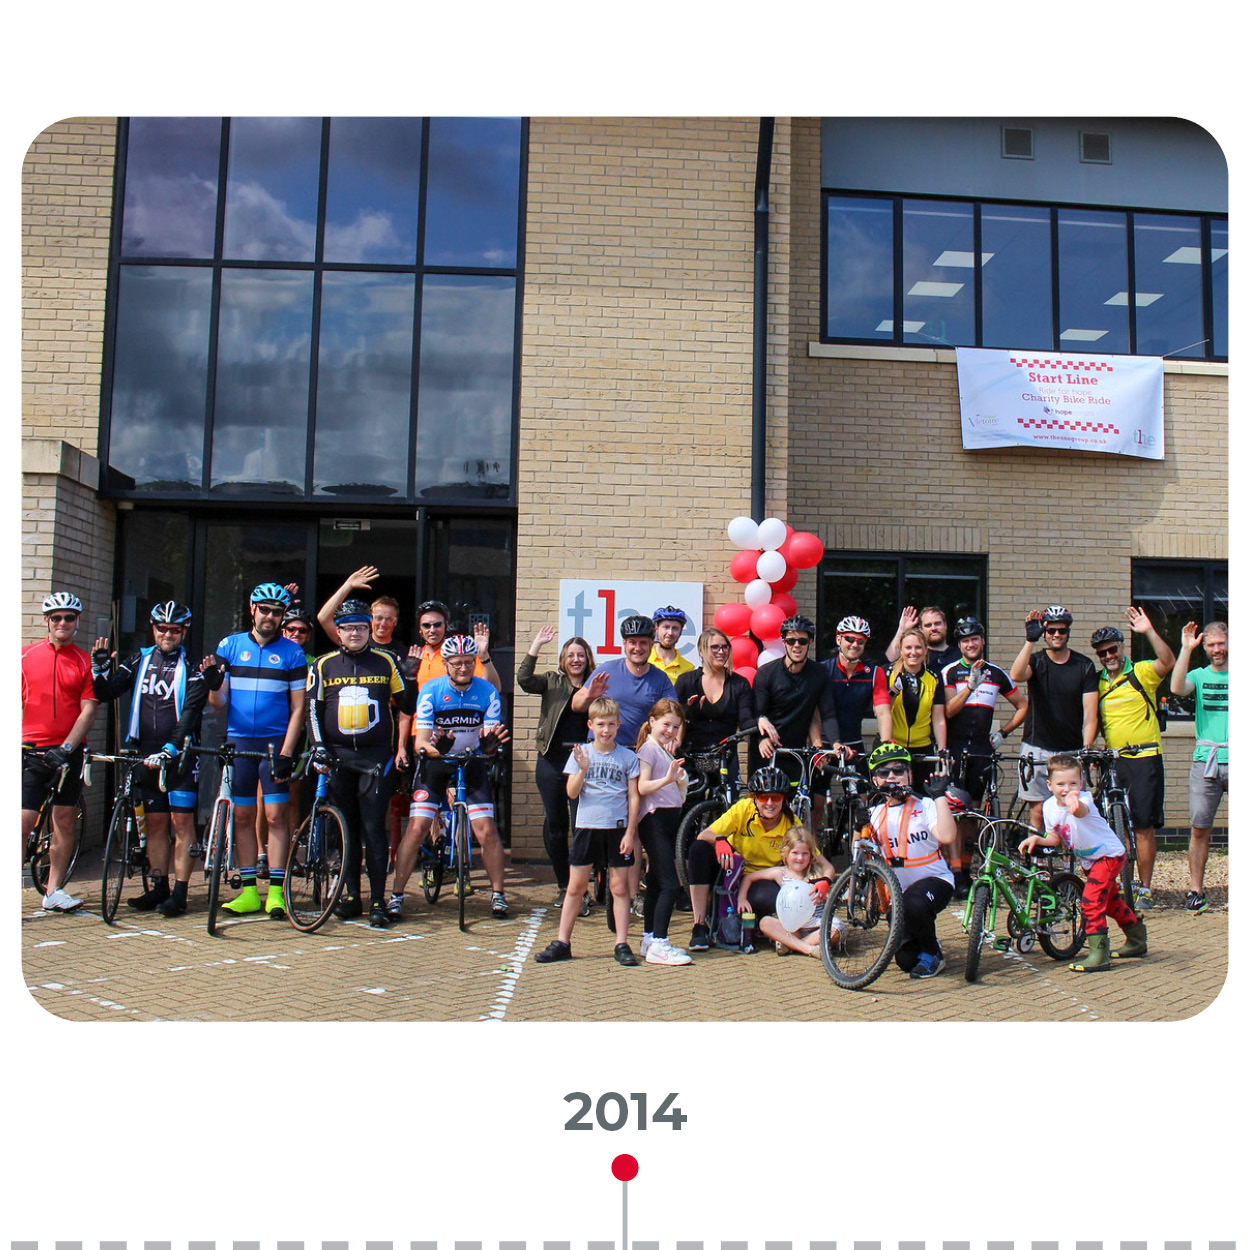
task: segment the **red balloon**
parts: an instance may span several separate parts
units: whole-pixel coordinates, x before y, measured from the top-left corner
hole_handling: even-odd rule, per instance
[[[753,667],[745,667],[739,668],[735,666],[735,672],[743,677],[747,681],[749,685],[752,685],[756,675],[757,669]]]
[[[786,560],[788,567],[791,562],[790,553],[789,555],[791,540],[796,536],[796,531],[788,524],[786,524],[787,537],[777,549],[783,556]]]
[[[779,637],[785,616],[781,609],[771,602],[755,609],[751,614],[750,623],[751,632],[762,641],[766,641]]]
[[[801,532],[794,535],[790,543],[787,559],[788,566],[803,568],[813,567],[821,561],[825,551],[824,544],[816,534],[808,532]]]
[[[756,566],[760,553],[760,549],[745,549],[736,553],[730,561],[729,570],[735,581],[744,584],[756,579]]]
[[[731,648],[732,662],[735,670],[748,667],[753,668],[757,665],[759,648],[748,636],[734,637],[731,641]]]
[[[797,567],[788,563],[786,571],[781,578],[775,582],[769,583],[774,595],[780,592],[788,592],[797,584],[799,572]]]
[[[787,618],[797,614],[798,607],[797,602],[792,595],[784,591],[780,591],[773,594],[770,602],[779,607]]]
[[[713,617],[713,624],[731,638],[744,634],[750,626],[751,618],[751,609],[744,603],[726,603],[717,608]]]

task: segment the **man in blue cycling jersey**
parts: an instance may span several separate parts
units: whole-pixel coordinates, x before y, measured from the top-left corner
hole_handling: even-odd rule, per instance
[[[439,806],[439,799],[455,781],[455,768],[441,761],[442,754],[477,750],[489,754],[508,740],[508,732],[502,725],[499,693],[487,679],[473,676],[479,650],[472,636],[448,636],[440,647],[447,674],[430,680],[420,687],[413,723],[414,752],[425,759],[414,787],[408,825],[396,852],[392,893],[386,910],[389,921],[401,918],[404,889],[416,863],[420,847],[431,832]],[[466,764],[466,799],[471,829],[481,848],[483,865],[491,882],[491,912],[497,918],[507,917],[508,910],[504,893],[505,851],[497,833],[487,760],[478,754]]]
[[[222,905],[224,910],[238,915],[264,911],[273,919],[285,919],[282,891],[289,837],[288,814],[289,784],[304,718],[307,663],[301,646],[280,634],[283,618],[292,601],[289,591],[272,581],[258,585],[251,594],[252,630],[224,637],[216,648],[215,665],[206,669],[212,707],[228,707],[227,740],[241,750],[276,752],[272,770],[268,762],[241,758],[235,762],[233,790],[235,843],[243,889],[235,899]],[[262,792],[269,831],[269,883],[266,901],[262,903],[256,885],[258,846],[256,832],[258,784]]]

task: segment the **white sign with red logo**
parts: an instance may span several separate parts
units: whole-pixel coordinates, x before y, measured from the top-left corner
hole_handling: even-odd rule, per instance
[[[678,652],[697,666],[700,662],[695,644],[702,630],[703,584],[641,581],[562,580],[560,584],[560,622],[557,637],[561,643],[571,636],[582,636],[590,643],[598,662],[623,655],[619,634],[620,621],[636,613],[652,618],[657,609],[668,606],[678,607],[686,613],[687,621],[677,645]]]
[[[1163,360],[1155,357],[1072,355],[1055,353],[956,348],[962,441],[965,450],[1027,445],[1051,449],[1101,452],[1155,459],[1164,458],[1163,397]]]

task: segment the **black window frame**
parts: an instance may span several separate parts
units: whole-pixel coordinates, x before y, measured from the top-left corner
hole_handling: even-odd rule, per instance
[[[322,275],[327,271],[414,274],[416,286],[405,493],[387,497],[387,504],[417,507],[430,505],[432,497],[416,488],[416,453],[422,296],[426,276],[508,277],[514,281],[512,387],[509,482],[488,494],[439,491],[436,504],[444,507],[513,510],[517,507],[517,477],[529,119],[520,117],[515,267],[500,267],[424,264],[424,236],[429,173],[428,152],[431,116],[422,117],[417,249],[414,264],[324,261],[330,126],[333,118],[321,117],[321,149],[316,228],[316,255],[312,261],[284,261],[226,258],[223,253],[231,117],[221,118],[215,233],[212,258],[122,255],[122,224],[130,117],[118,118],[100,396],[99,455],[101,466],[101,498],[184,505],[200,502],[235,502],[213,491],[211,454],[215,409],[216,360],[219,336],[222,274],[226,269],[307,271],[313,275],[313,291],[304,489],[300,495],[276,497],[285,507],[324,510],[326,505],[356,507],[377,502],[370,494],[325,496],[316,492],[314,465]],[[199,489],[164,491],[128,486],[123,475],[111,469],[109,462],[120,272],[128,266],[195,268],[212,271],[209,319],[208,369],[202,474]]]
[[[971,206],[973,213],[974,262],[973,269],[975,342],[932,344],[941,349],[983,346],[983,266],[979,263],[982,209],[987,205],[1018,207],[1049,211],[1051,232],[1052,344],[1036,350],[1063,351],[1078,350],[1060,340],[1058,229],[1058,215],[1066,210],[1124,213],[1129,248],[1128,297],[1130,355],[1137,355],[1136,276],[1132,245],[1135,215],[1189,217],[1198,225],[1202,241],[1202,292],[1203,334],[1207,349],[1203,355],[1166,357],[1188,362],[1228,362],[1228,356],[1210,351],[1215,338],[1214,291],[1211,254],[1211,222],[1229,222],[1227,213],[1201,213],[1157,207],[1100,205],[1022,200],[996,196],[980,198],[862,190],[822,189],[820,231],[820,310],[819,341],[823,344],[865,345],[904,349],[925,346],[906,339],[903,327],[903,203],[921,200]],[[829,214],[831,202],[842,199],[871,199],[891,204],[895,223],[893,246],[894,329],[891,338],[880,335],[868,337],[833,336],[828,333]]]

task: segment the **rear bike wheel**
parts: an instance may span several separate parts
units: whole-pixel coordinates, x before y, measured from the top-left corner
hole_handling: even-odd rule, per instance
[[[427,903],[433,904],[437,902],[444,879],[444,859],[446,834],[441,830],[429,845],[421,848],[420,855],[433,854],[433,860],[421,862],[421,880],[424,897]]]
[[[284,905],[290,922],[300,932],[313,933],[326,921],[338,901],[343,885],[343,869],[345,861],[346,827],[344,818],[337,808],[327,803],[319,803],[302,825],[291,845],[283,886]]]
[[[901,888],[896,876],[889,867],[871,858],[847,868],[830,891],[824,907],[821,926],[821,957],[827,974],[841,988],[853,990],[863,989],[877,979],[888,965],[902,938]],[[846,926],[844,933],[833,923],[836,918]]]
[[[982,949],[986,934],[986,924],[990,895],[990,887],[985,884],[979,884],[975,887],[970,912],[970,919],[967,931],[967,946],[965,962],[965,980],[972,984],[977,980]]]
[[[1081,903],[1084,885],[1076,875],[1067,872],[1056,874],[1050,884],[1059,903],[1053,919],[1037,925],[1038,941],[1047,955],[1056,960],[1068,960],[1075,956],[1084,942],[1084,919]]]
[[[220,905],[220,893],[227,865],[228,819],[224,804],[215,807],[210,828],[206,857],[208,880],[208,912],[206,926],[209,935],[217,935],[217,918]]]
[[[458,897],[458,924],[461,931],[465,931],[465,911],[469,885],[471,865],[471,848],[469,840],[469,823],[467,809],[461,804],[457,803],[452,810],[452,833]]]
[[[50,851],[52,832],[50,807],[45,822],[33,834],[34,842],[29,863],[30,878],[33,886],[41,895],[46,894],[50,867]],[[62,887],[71,880],[81,850],[85,818],[85,803],[81,793],[75,807],[72,849],[66,871],[62,880]]]
[[[113,808],[104,854],[101,905],[102,917],[107,925],[113,924],[128,872],[133,825],[133,810],[124,797],[119,797]]]
[[[1135,835],[1126,805],[1120,800],[1111,805],[1109,822],[1114,832],[1126,849],[1125,857],[1120,876],[1121,890],[1125,901],[1130,908],[1134,907],[1136,899],[1134,888],[1134,876],[1136,869],[1136,846]]]
[[[690,849],[699,834],[723,814],[726,810],[723,803],[718,799],[708,799],[696,804],[683,817],[679,825],[675,845],[676,866],[680,882],[684,888],[689,886],[688,858]]]

